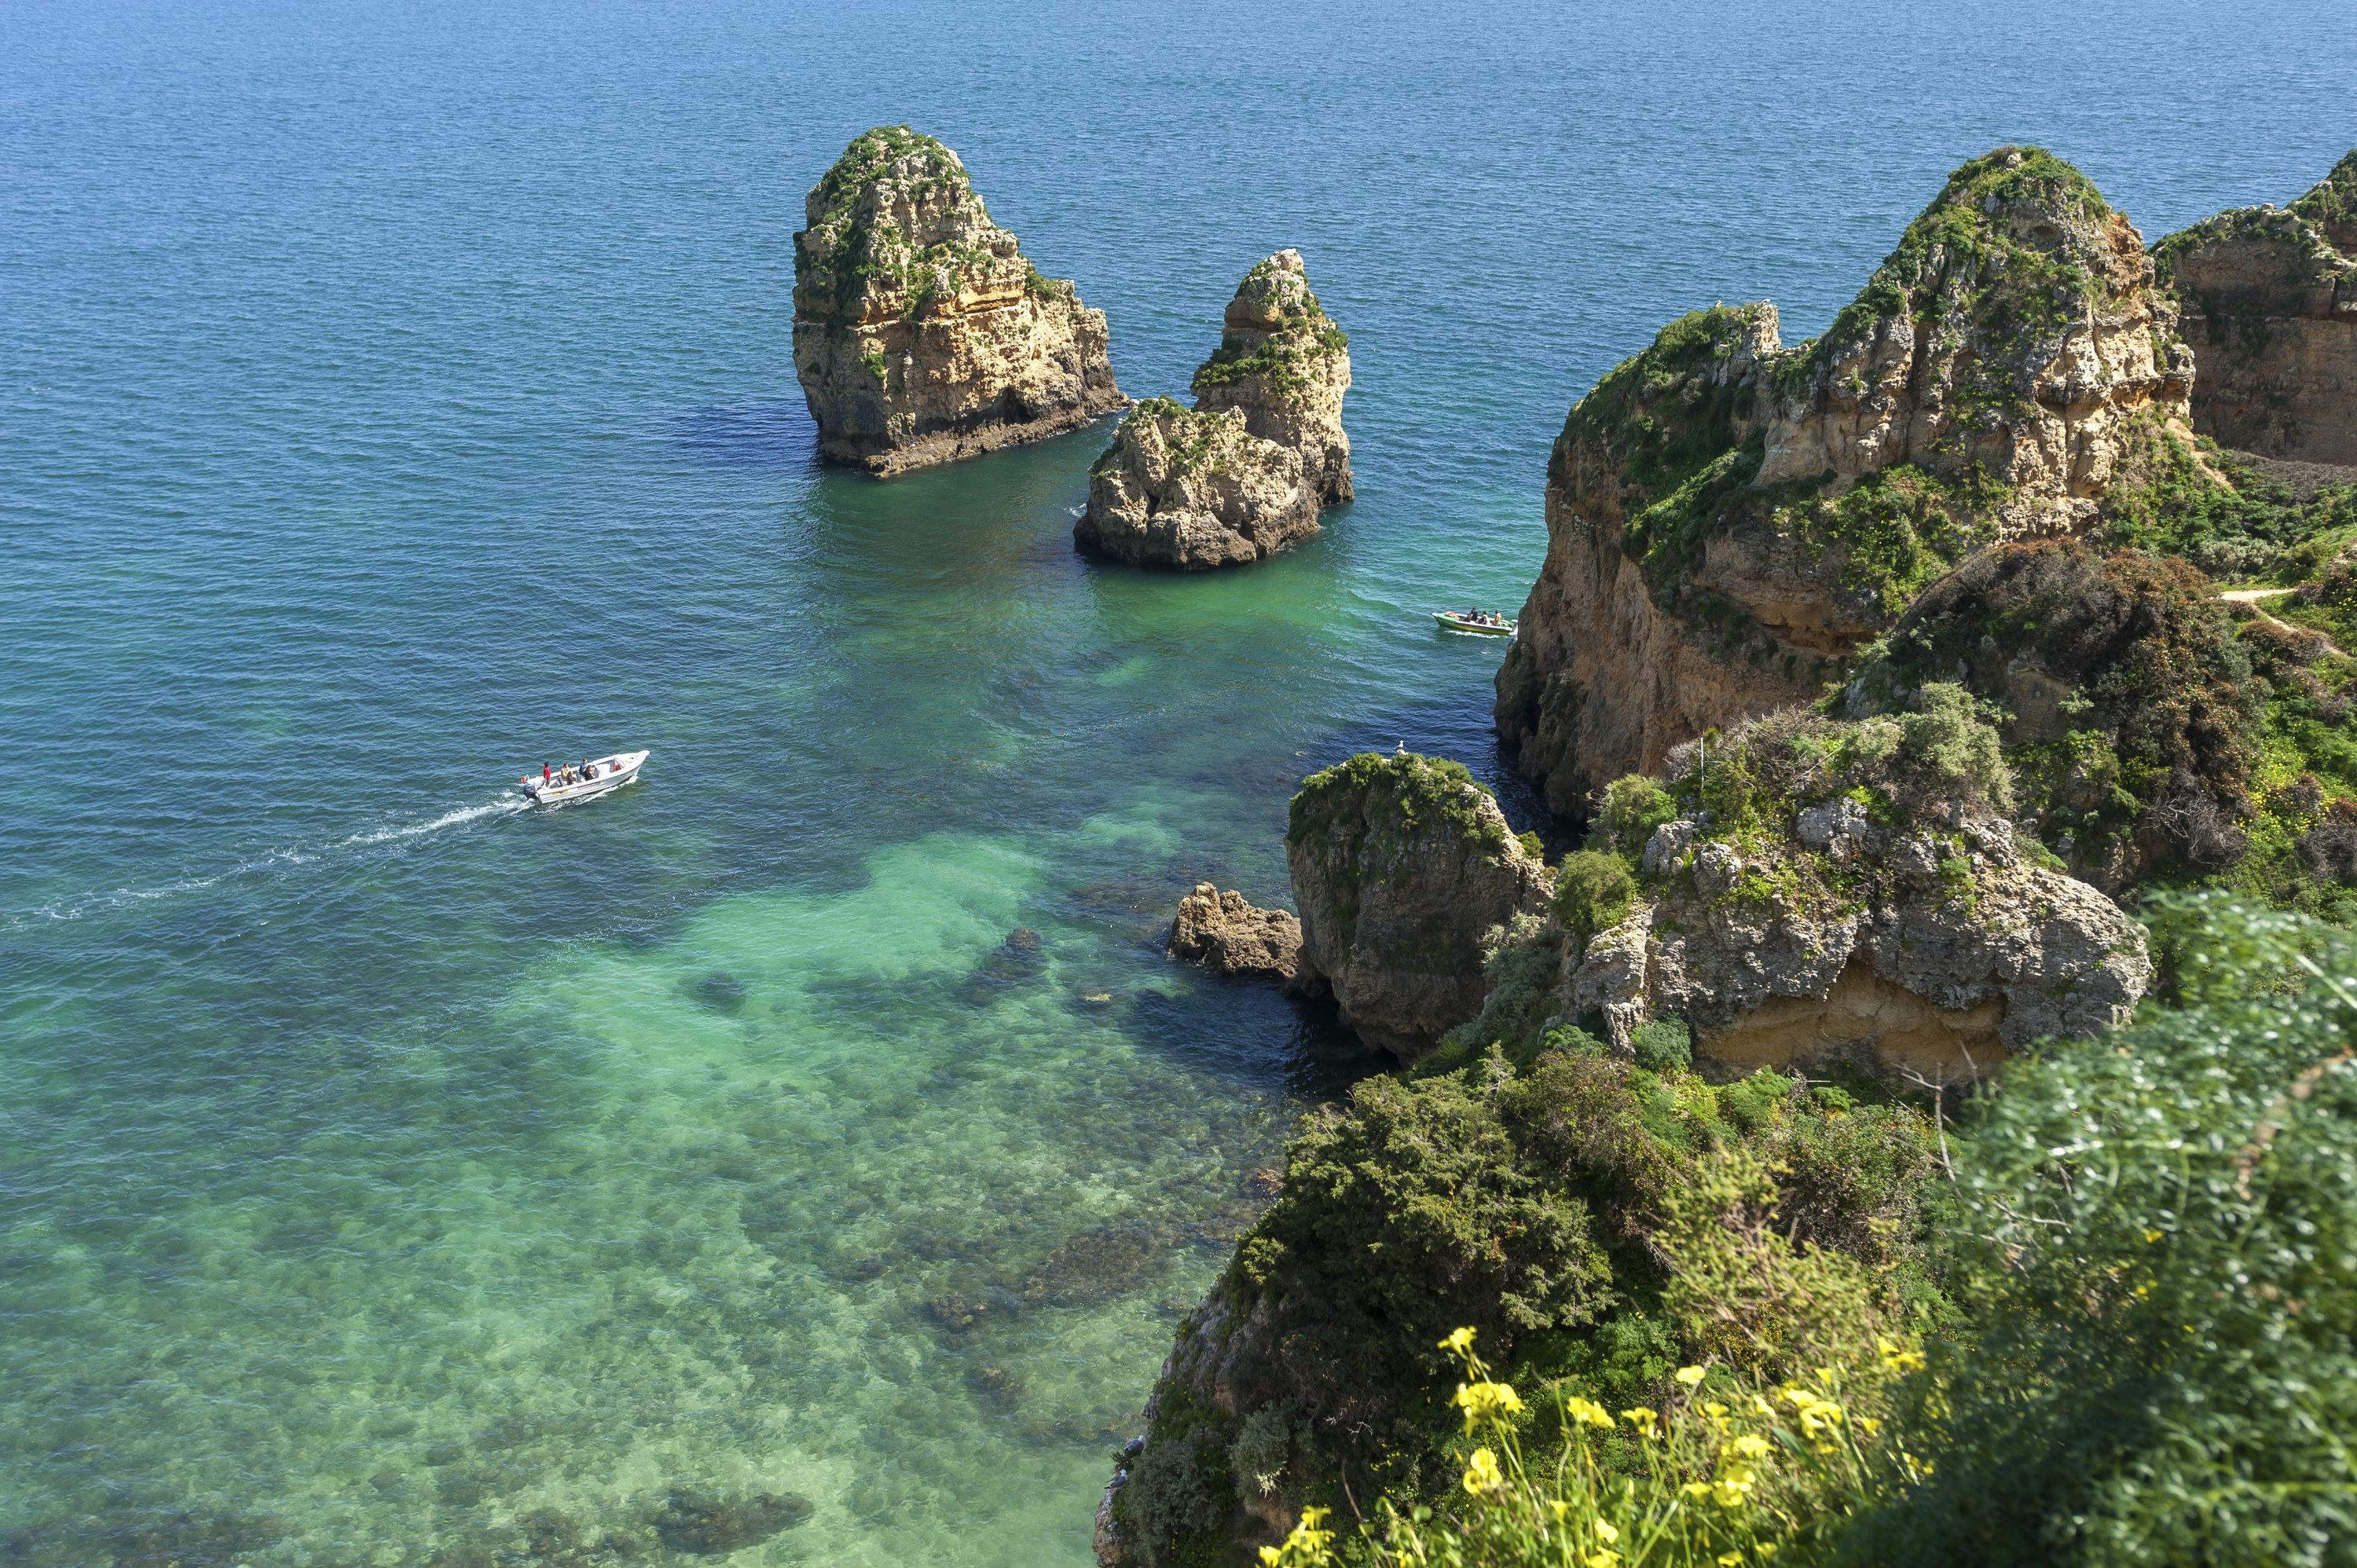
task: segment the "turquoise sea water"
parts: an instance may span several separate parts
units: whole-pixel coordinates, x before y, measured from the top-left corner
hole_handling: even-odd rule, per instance
[[[1166,964],[1159,929],[1199,877],[1283,901],[1283,803],[1303,771],[1401,739],[1499,776],[1485,722],[1494,645],[1434,634],[1428,606],[1518,603],[1539,560],[1544,452],[1568,403],[1672,313],[1769,294],[1795,338],[1826,322],[1953,163],[2011,138],[2072,156],[2154,236],[2229,203],[2296,195],[2357,137],[2357,28],[2312,6],[2031,6],[1147,7],[112,4],[0,6],[0,1560],[58,1563],[489,1564],[670,1557],[651,1524],[671,1489],[808,1497],[813,1514],[742,1563],[1078,1564],[1096,1493],[1183,1310],[1217,1269],[1292,1116],[1372,1066],[1326,1019]],[[1068,548],[1100,431],[886,484],[819,469],[789,362],[791,246],[802,193],[857,130],[908,120],[949,140],[1035,261],[1110,312],[1125,389],[1179,391],[1244,267],[1290,243],[1352,339],[1358,501],[1288,557],[1211,580],[1099,570]],[[520,813],[507,784],[528,766],[627,746],[654,749],[643,783],[581,810]]]

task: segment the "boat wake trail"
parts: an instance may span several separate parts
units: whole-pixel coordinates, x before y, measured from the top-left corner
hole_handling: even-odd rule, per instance
[[[486,817],[510,815],[528,809],[530,802],[520,798],[507,797],[493,801],[452,811],[428,822],[384,826],[351,835],[341,842],[345,845],[383,843],[429,833]]]
[[[505,817],[529,809],[529,801],[511,796],[453,810],[427,821],[387,823],[328,843],[276,847],[212,874],[184,876],[153,887],[118,887],[0,915],[0,933],[50,921],[70,921],[109,909],[139,905],[199,891],[238,879],[312,865],[337,853],[399,843],[488,818]]]

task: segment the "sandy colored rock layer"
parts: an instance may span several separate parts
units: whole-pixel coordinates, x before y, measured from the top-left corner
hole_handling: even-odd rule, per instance
[[[1165,947],[1172,959],[1199,963],[1221,975],[1246,980],[1289,981],[1295,978],[1302,939],[1299,920],[1290,912],[1253,908],[1237,890],[1221,891],[1212,884],[1203,883],[1180,903]]]
[[[1318,508],[1295,450],[1250,435],[1242,411],[1193,413],[1168,398],[1143,402],[1122,422],[1112,446],[1092,467],[1088,504],[1073,532],[1076,545],[1085,553],[1133,564],[1198,570],[1252,563],[1316,531]]]
[[[993,222],[956,155],[937,141],[902,127],[882,127],[856,138],[806,200],[807,228],[795,235],[794,362],[826,457],[883,476],[1072,430],[1126,403],[1108,365],[1106,318],[1082,306],[1070,282],[1043,277],[1024,256],[1015,235]]]

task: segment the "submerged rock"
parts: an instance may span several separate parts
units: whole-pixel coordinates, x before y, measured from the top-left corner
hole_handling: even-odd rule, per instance
[[[1224,312],[1222,347],[1195,372],[1191,387],[1199,413],[1241,409],[1251,435],[1298,452],[1304,478],[1323,508],[1352,499],[1349,439],[1341,424],[1342,402],[1351,379],[1346,335],[1326,314],[1308,284],[1302,257],[1288,248],[1266,258],[1251,268]]]
[[[1202,883],[1180,903],[1167,940],[1166,952],[1170,958],[1199,963],[1219,974],[1237,979],[1290,981],[1295,977],[1302,938],[1299,919],[1287,911],[1254,908],[1237,891],[1220,892],[1213,884]]]
[[[1887,627],[1923,585],[1975,550],[2002,541],[2082,533],[2144,479],[2143,452],[2185,436],[2194,361],[2136,232],[2075,169],[2036,148],[2003,148],[1961,167],[1823,338],[1786,349],[1770,304],[1697,311],[1663,328],[1651,348],[1609,372],[1572,411],[1549,462],[1547,555],[1497,682],[1497,730],[1556,812],[1585,816],[1590,792],[1616,776],[1658,770],[1669,747],[1744,717],[1816,698],[1847,656]]]
[[[1544,865],[1512,834],[1494,800],[1459,764],[1403,753],[1390,757],[1368,752],[1310,777],[1292,801],[1286,849],[1302,933],[1297,983],[1329,985],[1342,1019],[1367,1041],[1409,1061],[1428,1051],[1447,1030],[1479,1015],[1485,993],[1483,937],[1492,929],[1545,910],[1551,886]]]
[[[1015,235],[993,222],[956,154],[932,138],[901,126],[876,128],[856,138],[806,199],[807,228],[795,235],[794,360],[825,456],[883,476],[1069,431],[1125,403],[1108,362],[1104,314],[1083,307],[1070,282],[1043,277],[1024,256]]]
[[[1081,551],[1133,564],[1200,570],[1256,561],[1317,529],[1316,492],[1304,481],[1300,454],[1250,434],[1243,412],[1192,413],[1167,397],[1141,403],[1119,426],[1114,443],[1092,468],[1088,505],[1073,533]]]
[[[726,1500],[686,1487],[673,1487],[663,1509],[651,1521],[665,1545],[674,1551],[706,1555],[730,1552],[767,1539],[810,1518],[815,1506],[800,1495],[760,1493],[741,1500]]]
[[[2352,152],[2314,188],[2283,210],[2267,204],[2223,212],[2161,242],[2155,252],[2184,310],[2184,328],[2197,358],[2191,408],[2195,429],[2225,446],[2275,456],[2330,465],[2357,465],[2357,152]]]

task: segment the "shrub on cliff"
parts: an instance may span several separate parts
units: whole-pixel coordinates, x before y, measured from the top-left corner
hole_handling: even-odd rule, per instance
[[[1294,1503],[1336,1498],[1344,1478],[1361,1498],[1454,1479],[1433,1457],[1447,1449],[1454,1422],[1433,1343],[1456,1327],[1474,1326],[1533,1399],[1548,1390],[1660,1401],[1668,1369],[1725,1331],[1719,1295],[1678,1287],[1676,1227],[1692,1228],[1713,1204],[1701,1174],[1724,1155],[1778,1171],[1776,1191],[1760,1190],[1747,1223],[1794,1257],[1824,1247],[1846,1258],[1858,1291],[1895,1321],[1911,1313],[1922,1289],[1917,1194],[1934,1159],[1927,1120],[1900,1105],[1845,1106],[1770,1071],[1724,1088],[1576,1048],[1547,1050],[1519,1073],[1498,1054],[1458,1071],[1412,1081],[1383,1077],[1359,1085],[1347,1110],[1313,1118],[1292,1147],[1282,1196],[1240,1246],[1203,1326],[1182,1329],[1174,1378],[1158,1388],[1147,1453],[1186,1476],[1129,1500],[1135,1485],[1116,1495],[1115,1514],[1132,1527],[1168,1530],[1152,1543],[1157,1561],[1211,1561],[1225,1529],[1191,1533],[1183,1520],[1232,1513],[1242,1498],[1232,1458],[1248,1420],[1274,1410],[1296,1437],[1278,1486]],[[1779,1330],[1746,1354],[1779,1377],[1797,1369],[1815,1341]],[[1222,1417],[1187,1365],[1217,1369]]]
[[[2232,859],[2231,822],[2244,811],[2244,790],[2259,754],[2265,699],[2232,620],[2208,580],[2184,562],[2051,542],[1985,552],[1932,586],[1865,657],[1835,708],[1856,717],[1907,703],[1916,690],[1959,678],[1977,698],[2013,709],[2020,739],[2007,753],[2028,813],[2073,832],[2083,848],[2096,839],[2154,833],[2200,863]],[[2044,730],[2030,723],[2025,703],[2040,689],[2062,691]]]
[[[2010,1070],[1979,1121],[1954,1146],[1956,1212],[1941,1229],[1971,1336],[1936,1350],[1911,1440],[1929,1445],[1931,1476],[1903,1487],[1845,1543],[1845,1562],[1939,1563],[2357,1563],[2357,1493],[2347,1441],[2357,1419],[2357,942],[2312,923],[2207,897],[2166,903],[2158,930],[2176,1009],[2150,1008],[2133,1028],[2102,1041],[2060,1045]]]

